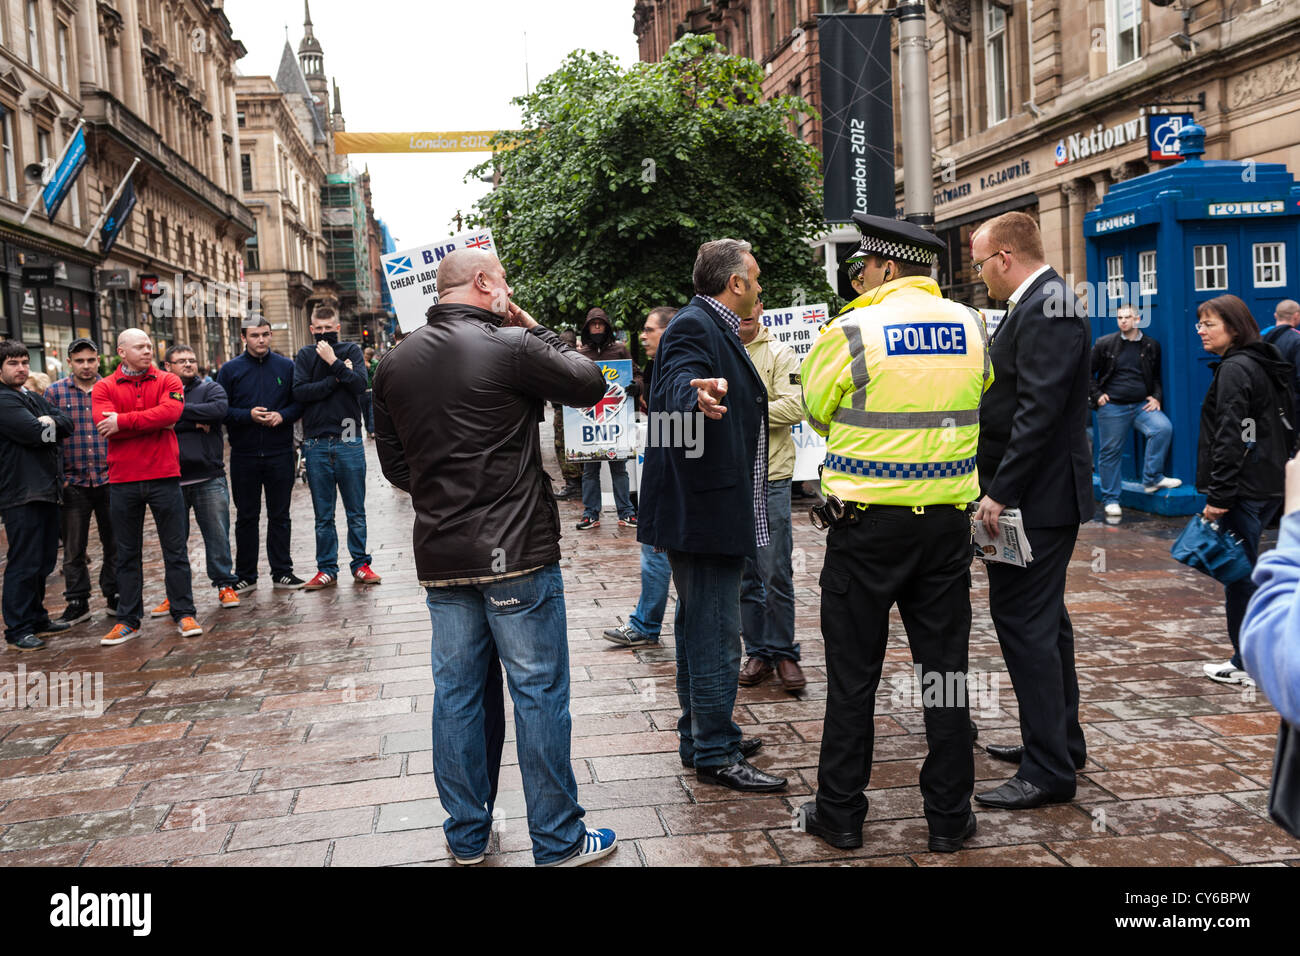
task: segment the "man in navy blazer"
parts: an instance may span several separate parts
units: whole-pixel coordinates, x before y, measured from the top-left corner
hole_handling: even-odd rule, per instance
[[[990,610],[1019,707],[1022,744],[985,746],[991,756],[1019,764],[1018,773],[1002,786],[976,796],[977,802],[997,808],[1018,809],[1071,800],[1076,792],[1076,772],[1086,761],[1085,741],[1078,718],[1079,698],[1072,627],[1065,603],[1066,575],[1081,523],[1092,518],[1094,509],[1088,439],[1091,333],[1086,311],[1061,277],[1046,263],[1037,223],[1024,213],[1012,212],[986,222],[972,237],[972,257],[993,298],[1008,301],[1008,311],[990,343],[990,357],[997,376],[982,405],[977,463],[983,497],[976,515],[993,534],[1004,508],[1019,508],[1034,557],[1026,568],[990,562],[987,566]]]
[[[758,266],[747,242],[722,238],[700,246],[693,273],[696,296],[676,315],[663,334],[655,357],[656,371],[648,402],[650,434],[642,476],[642,507],[637,539],[667,553],[678,595],[675,620],[676,686],[682,713],[678,723],[682,765],[695,768],[698,778],[749,793],[785,789],[787,779],[766,774],[745,760],[762,745],[757,738],[744,740],[732,717],[741,666],[740,589],[745,558],[756,558],[758,547],[767,543],[767,392],[738,335],[740,316],[751,315],[760,291]]]

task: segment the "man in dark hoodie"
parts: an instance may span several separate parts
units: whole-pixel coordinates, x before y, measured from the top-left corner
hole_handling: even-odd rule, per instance
[[[189,345],[176,344],[165,352],[166,370],[180,377],[184,390],[184,410],[174,428],[178,440],[181,472],[180,483],[185,503],[185,534],[189,535],[189,515],[192,509],[203,539],[207,572],[223,609],[236,607],[241,603],[234,588],[237,578],[233,572],[229,538],[229,495],[225,472],[221,424],[228,411],[228,397],[220,384],[200,378],[196,354]],[[151,612],[152,617],[168,616],[170,603],[165,601]]]
[[[606,313],[596,306],[589,311],[581,331],[581,345],[578,350],[580,354],[598,363],[607,361],[630,360],[631,356],[626,346],[616,339]],[[578,530],[590,530],[599,526],[602,497],[600,487],[600,461],[584,462],[582,479],[583,519],[576,526]],[[631,503],[626,465],[623,460],[608,460],[620,528],[637,525],[637,514]],[[634,381],[626,390],[628,400],[636,401],[640,397],[642,382],[640,370],[633,365]]]

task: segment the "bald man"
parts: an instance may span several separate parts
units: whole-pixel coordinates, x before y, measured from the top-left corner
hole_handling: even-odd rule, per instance
[[[107,441],[111,520],[117,545],[118,623],[100,642],[111,647],[139,636],[143,612],[143,525],[146,505],[152,511],[166,566],[164,579],[168,610],[182,636],[193,637],[203,633],[196,620],[187,547],[186,506],[180,484],[179,445],[173,429],[184,408],[184,389],[179,377],[154,366],[151,340],[144,331],[132,328],[119,334],[117,351],[122,360],[114,374],[95,383],[92,393],[92,414],[96,429]]]
[[[434,693],[432,720],[433,768],[439,799],[448,816],[442,831],[457,862],[468,865],[482,861],[491,830],[492,735],[484,727],[500,706],[489,701],[494,649],[505,668],[514,705],[519,761],[535,864],[578,866],[607,855],[617,846],[613,831],[586,827],[571,763],[570,675],[558,512],[542,463],[537,424],[548,400],[581,408],[596,403],[607,389],[600,369],[510,301],[512,291],[496,256],[477,250],[456,250],[441,262],[437,276],[439,303],[427,310],[427,321],[381,361],[374,380],[375,443],[385,477],[412,497],[413,557],[431,618]]]
[[[1300,331],[1296,328],[1300,320],[1300,304],[1293,300],[1286,299],[1279,302],[1274,311],[1275,325],[1260,332],[1262,339],[1276,347],[1284,359],[1292,364],[1292,387],[1296,408],[1300,408]]]

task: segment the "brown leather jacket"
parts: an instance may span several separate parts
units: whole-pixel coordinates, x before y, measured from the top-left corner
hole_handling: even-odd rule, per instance
[[[380,361],[373,383],[377,451],[384,475],[395,486],[410,493],[414,510],[413,548],[420,583],[507,573],[557,562],[560,558],[558,509],[542,466],[538,428],[546,400],[574,406],[591,406],[605,394],[606,384],[599,368],[546,329],[501,328],[501,318],[477,307],[452,303],[433,307],[428,324],[410,334]]]

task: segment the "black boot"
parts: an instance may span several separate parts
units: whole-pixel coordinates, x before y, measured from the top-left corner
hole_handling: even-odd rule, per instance
[[[555,493],[555,498],[559,500],[565,500],[581,498],[582,490],[581,479],[566,479],[565,487],[562,491]]]

